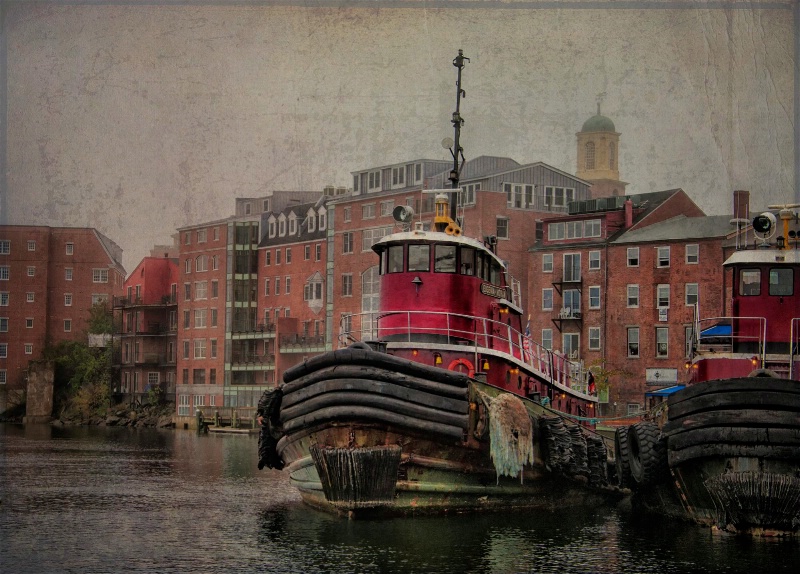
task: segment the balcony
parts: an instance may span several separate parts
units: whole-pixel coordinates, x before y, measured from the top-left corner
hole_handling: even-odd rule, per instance
[[[262,371],[275,369],[275,354],[265,355],[261,355],[254,353],[233,353],[231,361],[231,370],[236,371]]]
[[[279,339],[279,348],[281,352],[294,353],[319,352],[325,350],[325,337],[322,335],[311,336],[311,335],[290,334],[288,335],[281,335]]]
[[[582,314],[579,310],[575,310],[569,307],[562,307],[559,311],[557,318],[553,318],[552,321],[559,331],[562,331],[562,326],[565,321],[573,321],[582,322]]]
[[[248,321],[234,321],[232,328],[232,338],[236,340],[239,339],[260,339],[271,338],[275,336],[276,325],[273,323],[252,323]]]

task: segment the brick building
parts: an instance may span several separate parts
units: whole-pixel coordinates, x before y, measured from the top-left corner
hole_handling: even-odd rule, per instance
[[[174,402],[175,396],[178,314],[178,259],[169,257],[145,257],[125,281],[124,296],[114,298],[113,308],[117,317],[115,363],[120,367],[113,390],[119,399],[131,402],[143,402],[150,390],[158,389],[166,400]]]
[[[722,265],[724,240],[731,233],[730,216],[707,217],[681,189],[625,197],[611,197],[573,204],[571,214],[547,220],[542,240],[531,250],[528,299],[531,312],[532,336],[548,348],[556,349],[589,366],[599,366],[616,373],[612,378],[607,411],[614,414],[634,414],[642,408],[648,384],[659,387],[686,381],[685,366],[695,306],[717,308],[724,299]]]
[[[94,229],[38,226],[0,226],[0,411],[24,401],[25,377],[29,362],[40,359],[45,346],[67,340],[86,340],[91,305],[105,301],[110,302],[115,295],[121,295],[125,274],[121,263],[122,251],[113,241]]]
[[[177,413],[179,417],[192,417],[197,408],[208,407],[241,407],[254,408],[263,390],[264,381],[272,381],[274,368],[264,356],[264,342],[275,336],[267,330],[258,307],[258,291],[262,278],[259,265],[259,244],[263,235],[262,229],[270,214],[281,211],[292,202],[314,201],[321,193],[276,191],[264,197],[236,199],[234,215],[224,219],[178,228],[179,257],[178,268],[178,315],[176,373]]]

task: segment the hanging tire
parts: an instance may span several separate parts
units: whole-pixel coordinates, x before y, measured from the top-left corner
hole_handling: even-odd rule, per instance
[[[620,487],[631,487],[631,475],[629,455],[628,434],[628,427],[617,427],[615,434],[615,440],[614,444],[615,450],[615,466],[618,483]]]
[[[641,487],[655,484],[665,479],[668,471],[665,440],[660,440],[660,431],[655,423],[643,421],[630,426],[627,433],[629,456],[630,473],[634,486]]]

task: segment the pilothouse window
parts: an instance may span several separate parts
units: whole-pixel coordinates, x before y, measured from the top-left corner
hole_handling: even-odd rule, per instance
[[[789,296],[793,295],[793,273],[792,269],[784,268],[771,268],[769,274],[769,294],[773,296]]]
[[[443,272],[454,273],[456,270],[456,247],[452,245],[435,245],[435,266],[434,268],[436,272]]]
[[[471,248],[461,247],[460,250],[460,273],[464,275],[475,275],[475,250]]]
[[[396,246],[390,246],[388,250],[388,258],[386,272],[391,273],[403,272],[403,245],[398,245]]]
[[[408,264],[408,271],[430,271],[430,245],[409,245]]]
[[[756,296],[760,295],[761,273],[759,269],[743,269],[740,271],[739,290],[739,294],[743,296]]]

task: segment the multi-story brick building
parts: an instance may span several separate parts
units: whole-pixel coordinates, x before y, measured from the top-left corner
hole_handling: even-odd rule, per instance
[[[0,231],[0,411],[24,401],[25,375],[30,361],[40,359],[45,346],[67,340],[86,339],[91,306],[121,294],[125,275],[121,262],[122,250],[110,239],[94,229],[38,226],[1,226]]]
[[[115,364],[119,366],[119,372],[114,384],[114,390],[119,399],[131,402],[142,402],[151,390],[157,389],[166,401],[175,402],[178,313],[178,259],[168,257],[145,257],[125,281],[124,296],[114,298],[113,308],[118,318],[117,322]]]
[[[294,192],[276,191],[264,197],[236,199],[235,215],[221,220],[187,226],[178,230],[179,253],[177,357],[176,362],[177,379],[176,384],[178,417],[191,417],[198,407],[254,407],[263,391],[264,380],[271,381],[275,378],[267,373],[275,370],[268,360],[257,361],[257,349],[261,346],[263,360],[264,341],[273,337],[259,317],[258,298],[260,275],[258,256],[263,224],[274,211],[279,212],[292,202],[309,202],[319,197],[320,192]]]
[[[610,390],[608,410],[616,414],[635,413],[642,407],[648,384],[661,387],[684,381],[687,375],[684,366],[690,341],[695,306],[716,308],[724,298],[722,274],[723,244],[731,229],[728,216],[708,218],[682,190],[670,190],[629,197],[611,197],[573,204],[572,213],[548,220],[541,240],[532,250],[529,268],[532,336],[548,348],[556,349],[589,366],[601,367],[615,373]]]

